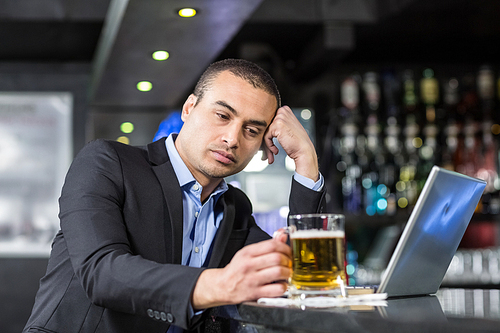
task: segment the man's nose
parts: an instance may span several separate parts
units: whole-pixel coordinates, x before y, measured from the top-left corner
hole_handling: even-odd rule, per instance
[[[224,133],[222,137],[223,141],[228,144],[229,147],[233,148],[237,147],[239,142],[240,130],[239,126],[231,126],[226,128]]]

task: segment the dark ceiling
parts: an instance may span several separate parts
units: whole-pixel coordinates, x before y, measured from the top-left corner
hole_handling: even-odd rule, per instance
[[[279,62],[295,81],[309,82],[334,66],[361,63],[466,63],[481,64],[486,62],[497,64],[500,57],[500,0],[238,0],[185,1],[101,0],[0,0],[0,62],[93,62],[91,105],[100,106],[175,107],[188,93],[198,76],[208,64],[216,59],[229,57],[272,58],[274,63]],[[188,4],[200,10],[198,17],[187,19],[176,17],[175,10]],[[150,58],[151,52],[164,48],[171,52],[171,58],[160,64]],[[140,80],[150,80],[154,86],[153,90],[145,94],[135,90],[135,83]]]

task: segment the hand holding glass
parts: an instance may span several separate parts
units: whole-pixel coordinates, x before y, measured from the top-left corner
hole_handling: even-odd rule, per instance
[[[344,286],[346,282],[345,263],[345,243],[344,216],[339,214],[304,214],[300,215],[290,215],[289,220],[289,227],[284,231],[290,235],[293,261],[292,268],[292,275],[289,280],[289,292],[291,297],[302,297],[323,295],[340,296],[345,296]]]

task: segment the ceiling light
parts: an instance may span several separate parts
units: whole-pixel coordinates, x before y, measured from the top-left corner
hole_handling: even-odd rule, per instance
[[[119,136],[121,137],[118,137],[116,141],[126,144],[130,144],[130,141],[128,137],[124,136]]]
[[[186,18],[192,17],[196,15],[196,10],[192,8],[183,8],[178,11],[179,16]]]
[[[128,134],[134,131],[134,127],[133,123],[129,122],[123,122],[120,126],[120,130],[124,133]]]
[[[167,60],[169,57],[169,53],[165,51],[159,50],[160,51],[156,51],[152,54],[152,58],[155,60],[160,61]]]
[[[312,112],[308,109],[303,109],[300,114],[302,119],[306,120],[310,120],[310,119],[312,116]]]
[[[152,88],[152,83],[148,81],[141,81],[137,83],[137,89],[140,91],[146,92],[151,90]]]

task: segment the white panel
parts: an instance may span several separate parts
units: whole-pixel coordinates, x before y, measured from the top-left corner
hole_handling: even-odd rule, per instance
[[[71,93],[0,93],[0,255],[49,255],[51,241],[59,228],[58,217],[58,199],[63,181],[72,157],[72,117],[73,99]]]

